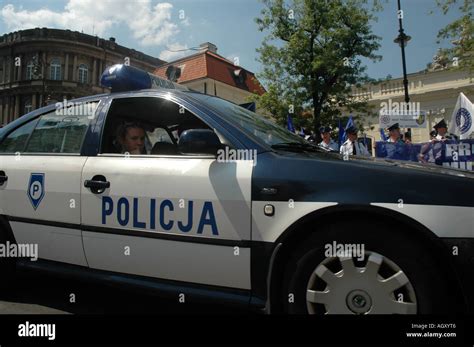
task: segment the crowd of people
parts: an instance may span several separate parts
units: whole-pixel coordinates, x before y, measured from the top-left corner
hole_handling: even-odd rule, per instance
[[[359,141],[357,135],[359,130],[354,126],[350,126],[345,129],[346,140],[340,145],[332,139],[332,129],[328,126],[322,126],[319,130],[322,141],[318,142],[318,146],[330,151],[338,152],[344,155],[350,155],[371,156],[371,152],[363,141]],[[442,146],[442,143],[449,140],[458,140],[454,134],[450,134],[447,129],[447,125],[444,119],[435,125],[430,133],[430,141],[423,145],[421,151],[416,159],[422,162],[433,162],[438,163],[436,159],[430,160],[430,154],[437,153],[433,148]],[[411,132],[402,133],[400,128],[399,123],[395,123],[384,129],[388,132],[388,136],[383,143],[399,145],[408,145],[412,144]],[[380,156],[398,159],[402,156],[395,153],[389,151],[397,151],[406,150],[405,146],[384,146],[382,150],[386,151]],[[301,135],[311,142],[317,142],[315,134],[313,133],[309,135],[302,132]]]
[[[365,144],[358,141],[358,129],[354,126],[350,126],[345,129],[346,139],[341,146],[331,138],[332,129],[328,126],[323,126],[319,128],[321,141],[318,144],[318,146],[330,151],[338,152],[344,155],[356,155],[369,156],[371,155],[368,150]],[[303,132],[300,134],[307,140],[314,143],[317,142],[317,138],[315,134],[308,135]]]

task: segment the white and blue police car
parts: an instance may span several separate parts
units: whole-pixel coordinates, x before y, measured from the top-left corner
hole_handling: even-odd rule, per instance
[[[117,65],[105,70],[101,84],[112,88],[110,94],[97,95],[47,106],[20,117],[0,130],[0,240],[13,245],[34,244],[38,246],[38,260],[0,258],[2,282],[19,267],[149,289],[173,296],[184,294],[188,300],[203,299],[247,305],[268,312],[330,314],[405,314],[474,311],[474,182],[472,173],[434,166],[358,157],[343,158],[340,154],[325,151],[250,111],[220,98],[195,92],[132,67]],[[125,137],[130,129],[137,129],[131,139],[138,147],[128,147]]]

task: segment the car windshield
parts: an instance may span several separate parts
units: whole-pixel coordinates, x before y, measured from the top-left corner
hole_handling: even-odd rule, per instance
[[[242,107],[219,98],[207,95],[195,93],[191,95],[207,106],[215,110],[227,121],[240,127],[249,135],[257,138],[270,146],[284,144],[301,144],[306,145],[309,143],[306,140],[282,127],[275,124],[264,117]]]

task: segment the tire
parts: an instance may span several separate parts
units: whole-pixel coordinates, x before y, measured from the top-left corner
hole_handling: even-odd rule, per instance
[[[429,243],[413,236],[414,232],[410,230],[399,230],[376,221],[366,226],[362,220],[348,222],[339,222],[325,226],[311,235],[293,251],[284,272],[282,288],[282,296],[284,312],[292,314],[414,314],[447,313],[455,311],[455,293],[459,293],[456,281],[448,281],[446,274],[449,267],[441,262],[442,257],[435,253]],[[364,246],[363,261],[360,254],[327,254],[332,249],[351,244]]]

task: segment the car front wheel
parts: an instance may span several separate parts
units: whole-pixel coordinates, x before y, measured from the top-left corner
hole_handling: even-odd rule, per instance
[[[445,313],[454,310],[453,295],[456,284],[447,280],[445,268],[428,243],[410,236],[410,233],[382,225],[365,226],[359,231],[349,224],[343,222],[325,226],[322,230],[316,231],[293,251],[285,270],[282,297],[286,313],[308,314],[398,314]]]

